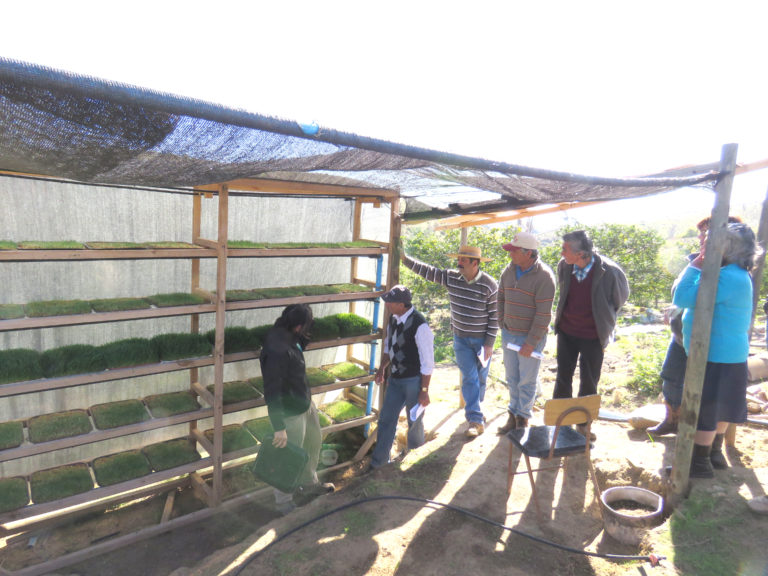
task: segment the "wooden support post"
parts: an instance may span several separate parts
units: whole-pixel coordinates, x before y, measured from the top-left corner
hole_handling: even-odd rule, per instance
[[[752,273],[753,297],[753,306],[749,332],[751,340],[753,332],[755,318],[757,310],[760,293],[760,288],[764,271],[766,252],[768,245],[768,189],[762,205],[762,210],[757,235],[757,242],[763,251],[756,264],[756,266]]]
[[[193,197],[192,236],[193,243],[197,243],[200,239],[202,212],[202,193],[195,193]],[[200,289],[200,259],[196,258],[191,260],[191,292],[194,293]],[[190,332],[194,334],[198,334],[200,330],[200,315],[196,313],[190,315]],[[194,367],[189,370],[190,384],[192,386],[199,381],[199,373],[198,368]],[[197,422],[191,422],[189,426],[189,433],[192,434],[197,427]]]
[[[217,276],[214,358],[214,433],[213,452],[211,456],[213,464],[212,487],[212,505],[217,506],[221,503],[223,488],[222,466],[223,462],[223,386],[224,364],[224,341],[226,321],[226,289],[228,222],[228,188],[225,184],[219,188],[218,219]]]
[[[197,472],[192,472],[190,476],[191,485],[196,496],[210,507],[214,507],[217,505],[213,503],[214,492],[211,488]]]
[[[459,408],[463,408],[466,406],[466,402],[463,396],[462,389],[463,385],[463,381],[461,371],[459,371]],[[461,227],[461,234],[460,247],[466,246],[468,242],[468,227]]]
[[[719,177],[715,187],[716,194],[707,243],[707,256],[703,264],[699,290],[697,296],[690,348],[687,363],[674,460],[668,495],[668,503],[673,507],[680,503],[687,492],[694,439],[699,412],[704,378],[707,362],[710,339],[710,332],[718,283],[723,250],[723,243],[727,221],[738,146],[734,144],[726,144],[722,151]]]
[[[352,460],[357,461],[361,460],[367,453],[370,449],[377,437],[378,427],[370,433],[368,437],[363,443],[355,455]]]
[[[352,240],[355,241],[361,239],[362,223],[362,202],[358,199],[354,199],[354,214],[352,226]],[[351,258],[350,282],[353,283],[358,276],[359,258],[358,256]],[[346,351],[346,358],[349,362],[353,355],[354,345],[348,345]],[[350,301],[349,306],[349,312],[353,314],[357,312],[356,301]]]

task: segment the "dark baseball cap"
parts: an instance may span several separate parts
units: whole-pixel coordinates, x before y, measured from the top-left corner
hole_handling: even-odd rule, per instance
[[[406,287],[402,285],[396,285],[387,292],[382,295],[381,297],[384,302],[389,302],[409,304],[411,303],[412,299],[411,291]]]

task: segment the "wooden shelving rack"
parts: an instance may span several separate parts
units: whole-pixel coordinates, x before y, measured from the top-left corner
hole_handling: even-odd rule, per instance
[[[226,363],[257,359],[258,351],[224,354],[224,335],[227,311],[280,307],[296,302],[308,303],[349,302],[349,312],[356,312],[355,301],[374,301],[374,333],[363,336],[310,343],[309,349],[347,347],[347,359],[368,368],[369,376],[313,388],[313,395],[369,383],[366,417],[332,425],[323,430],[329,432],[357,426],[368,426],[376,417],[372,410],[375,347],[382,334],[378,329],[378,298],[392,281],[392,264],[386,280],[382,278],[382,263],[385,255],[390,263],[399,261],[396,240],[399,233],[396,193],[390,191],[257,180],[240,180],[195,189],[193,198],[192,235],[196,248],[44,250],[0,250],[0,262],[20,262],[167,259],[191,259],[191,292],[206,296],[210,302],[202,304],[126,311],[0,320],[0,332],[127,321],[189,315],[191,332],[200,332],[200,315],[215,314],[215,342],[210,356],[63,377],[11,383],[0,385],[0,398],[184,370],[189,372],[190,390],[209,405],[195,411],[164,418],[154,418],[140,423],[37,444],[25,443],[18,447],[0,451],[0,463],[180,424],[189,425],[189,436],[201,444],[208,454],[196,462],[56,501],[29,506],[0,515],[0,524],[21,523],[27,531],[43,514],[54,515],[38,522],[49,523],[67,516],[67,510],[79,512],[146,494],[167,492],[180,484],[190,483],[213,511],[223,504],[222,471],[228,466],[254,454],[255,449],[223,454],[223,416],[265,405],[263,398],[227,405],[223,403],[224,367]],[[363,203],[390,204],[390,239],[375,247],[355,248],[263,248],[229,249],[228,244],[228,216],[230,189],[238,195],[317,197],[343,198],[355,201],[352,240],[362,240],[362,207]],[[226,302],[227,263],[232,258],[309,258],[339,257],[352,258],[350,282],[371,287],[371,291],[341,294]],[[218,199],[218,221],[215,240],[200,236],[204,197]],[[200,284],[200,259],[216,259],[216,291],[206,291]],[[358,277],[358,258],[377,258],[376,279]],[[214,394],[199,384],[199,368],[213,366]],[[18,573],[38,574],[67,564],[63,558]],[[370,359],[353,359],[353,346],[359,343],[371,343]],[[213,442],[209,441],[197,427],[199,421],[213,418]],[[152,535],[152,529],[136,532],[135,540]],[[163,518],[163,530],[169,530],[175,521]],[[72,561],[82,560],[85,552],[77,552]],[[97,545],[89,555],[104,552]],[[184,524],[190,520],[181,518],[177,523]],[[130,543],[122,537],[119,545]],[[14,532],[4,528],[6,536]],[[371,441],[360,450],[367,450]]]

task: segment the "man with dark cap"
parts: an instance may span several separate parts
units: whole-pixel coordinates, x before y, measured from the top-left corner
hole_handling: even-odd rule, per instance
[[[407,287],[398,284],[382,296],[387,311],[391,314],[386,330],[382,347],[382,361],[375,375],[375,382],[380,385],[384,382],[385,374],[389,369],[389,376],[384,401],[379,413],[377,440],[372,456],[371,468],[376,469],[390,462],[390,454],[396,431],[399,414],[404,406],[407,410],[408,427],[407,444],[408,450],[424,444],[423,412],[413,419],[411,412],[416,405],[427,406],[430,402],[428,390],[434,365],[433,335],[423,315],[413,308],[411,292]]]

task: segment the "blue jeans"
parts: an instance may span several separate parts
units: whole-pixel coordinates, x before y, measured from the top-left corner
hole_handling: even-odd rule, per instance
[[[510,413],[527,419],[531,419],[531,413],[538,391],[538,374],[541,360],[536,358],[520,356],[516,351],[507,348],[507,344],[510,343],[521,346],[525,343],[525,336],[512,333],[502,328],[502,336],[503,356],[505,368],[505,377],[510,399],[508,409]],[[544,348],[546,341],[546,335],[534,350],[541,353]]]
[[[383,405],[379,414],[376,444],[372,454],[371,466],[375,468],[387,464],[390,460],[390,453],[396,432],[399,415],[405,405],[408,423],[407,448],[412,449],[425,443],[423,421],[423,413],[414,421],[410,421],[410,409],[417,404],[421,386],[421,376],[406,378],[389,378]]]
[[[462,376],[462,393],[465,403],[465,416],[467,421],[477,423],[484,423],[484,419],[480,405],[484,398],[486,387],[486,380],[490,366],[490,362],[483,368],[477,356],[483,347],[486,338],[476,337],[459,337],[454,334],[454,349],[456,360]]]

